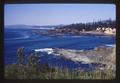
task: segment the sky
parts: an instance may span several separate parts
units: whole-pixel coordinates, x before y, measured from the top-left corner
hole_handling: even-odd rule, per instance
[[[66,24],[79,23],[94,22],[92,21],[105,20],[111,18],[113,20],[115,20],[116,16],[116,8],[114,4],[6,4],[4,7],[4,25],[15,25],[19,24],[30,25],[53,25]]]

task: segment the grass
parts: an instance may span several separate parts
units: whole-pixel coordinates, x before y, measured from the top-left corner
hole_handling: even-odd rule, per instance
[[[87,71],[69,70],[68,68],[64,68],[64,69],[56,67],[54,68],[48,68],[50,67],[46,65],[36,66],[23,65],[19,65],[13,64],[15,65],[6,65],[5,68],[5,78],[8,79],[112,79],[116,78],[113,76],[113,73],[116,73],[110,70],[99,70]]]

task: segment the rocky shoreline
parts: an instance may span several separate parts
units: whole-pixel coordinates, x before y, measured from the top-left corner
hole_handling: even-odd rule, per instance
[[[75,35],[79,36],[82,35],[87,36],[85,35],[98,36],[116,36],[116,33],[108,34],[110,33],[99,32],[95,30],[93,31],[82,31],[74,30],[73,28],[73,30],[59,29],[55,29],[51,30],[48,30],[43,32],[38,30],[36,32],[39,34],[49,36],[62,36],[60,37],[67,35]]]
[[[116,68],[116,62],[115,64],[116,60],[116,48],[115,46],[111,47],[107,46],[101,46],[99,47],[94,48],[96,49],[88,50],[82,50],[66,49],[55,48],[51,48],[47,49],[49,48],[44,49],[36,50],[35,51],[47,52],[49,54],[53,54],[57,56],[62,57],[69,60],[76,62],[81,62],[83,64],[92,64],[96,63],[97,64],[102,64],[106,66],[102,67],[99,67],[99,69],[107,69],[114,70],[115,72]]]

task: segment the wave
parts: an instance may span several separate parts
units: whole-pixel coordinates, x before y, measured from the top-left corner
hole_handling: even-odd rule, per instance
[[[33,29],[38,29],[47,30],[56,29],[54,27],[50,28],[47,28],[41,27],[39,28],[35,28]]]
[[[27,35],[24,36],[12,38],[7,38],[4,40],[11,40],[22,39],[26,39],[31,37]]]
[[[47,54],[52,54],[54,52],[52,48],[44,48],[42,49],[36,49],[33,51],[38,52],[47,52]]]
[[[30,38],[31,34],[31,33],[26,32],[28,31],[24,31],[18,30],[20,31],[16,30],[9,30],[11,31],[6,31],[5,34],[4,38],[5,36],[5,40],[10,40],[21,39],[25,39]]]
[[[104,46],[111,47],[115,47],[115,44],[107,44]]]
[[[74,35],[76,36],[72,35],[74,36],[68,35],[66,36],[61,36],[64,38],[69,38],[67,37],[74,38],[81,38],[85,36],[78,36]]]

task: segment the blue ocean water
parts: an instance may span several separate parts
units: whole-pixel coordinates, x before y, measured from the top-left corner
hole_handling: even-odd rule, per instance
[[[17,52],[16,52],[18,48],[23,47],[25,48],[26,57],[30,55],[29,54],[33,51],[32,50],[36,49],[45,48],[63,48],[68,49],[87,50],[92,49],[98,46],[109,44],[115,44],[115,37],[113,36],[89,36],[91,35],[84,36],[80,35],[82,36],[68,36],[58,37],[44,36],[40,34],[35,33],[34,34],[33,29],[13,29],[5,28],[4,33],[4,63],[7,64],[16,63],[17,61]],[[48,56],[42,57],[42,63],[50,63],[54,65],[56,65],[53,63],[58,63],[57,66],[60,63],[64,63],[70,66],[71,68],[71,63],[74,63],[70,61],[66,61],[68,62],[61,60],[63,59],[55,58],[55,56],[50,55],[52,56]],[[77,64],[76,68],[78,66]],[[90,65],[85,65],[88,66]]]

